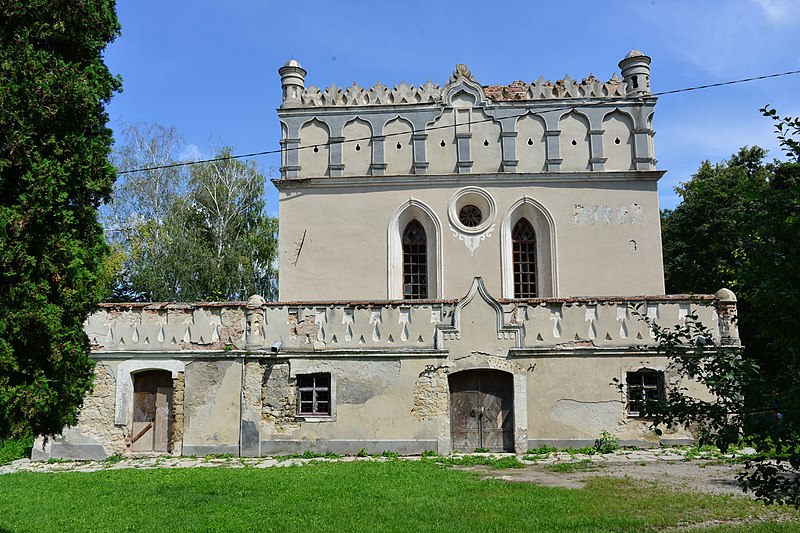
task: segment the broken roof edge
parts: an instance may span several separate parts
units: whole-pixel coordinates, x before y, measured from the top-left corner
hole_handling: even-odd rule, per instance
[[[306,88],[305,83],[306,72],[297,61],[291,60],[279,70],[283,91],[282,109],[291,108],[345,106],[394,105],[410,104],[439,103],[445,100],[449,89],[460,84],[468,84],[479,88],[486,98],[494,102],[503,102],[570,99],[577,98],[607,99],[646,96],[651,94],[649,79],[651,58],[636,50],[631,50],[619,64],[622,76],[616,71],[608,81],[602,82],[591,74],[579,82],[567,76],[554,82],[543,77],[531,82],[515,81],[508,85],[479,85],[467,64],[458,64],[445,85],[440,87],[430,81],[417,87],[404,81],[395,87],[384,86],[380,81],[368,88],[355,84],[342,88],[332,84],[326,88],[319,88],[313,85]]]

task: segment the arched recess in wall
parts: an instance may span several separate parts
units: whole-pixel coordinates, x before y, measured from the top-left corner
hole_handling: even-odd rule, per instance
[[[317,177],[329,175],[329,148],[328,144],[330,135],[328,126],[323,122],[315,118],[302,125],[299,135],[300,139],[298,157],[298,162],[300,166],[300,175],[303,177]]]
[[[526,114],[517,120],[516,129],[517,133],[516,142],[516,156],[518,160],[517,172],[542,172],[546,170],[546,127],[542,118],[536,115]]]
[[[457,162],[457,153],[454,123],[454,110],[450,109],[445,111],[431,123],[429,123],[427,129],[426,154],[429,162],[428,175],[452,174],[456,172]]]
[[[389,221],[387,240],[388,244],[387,289],[388,299],[398,300],[403,298],[403,254],[402,235],[407,225],[413,220],[417,220],[423,226],[426,236],[427,261],[428,273],[428,298],[433,299],[443,298],[442,237],[441,224],[433,210],[423,202],[412,198],[402,204],[395,212]]]
[[[284,143],[281,143],[282,147],[281,148],[281,168],[285,167],[288,163],[287,153],[287,149]],[[283,140],[287,139],[288,135],[288,128],[286,124],[281,121],[280,123],[281,127],[281,139]]]
[[[633,135],[634,123],[629,114],[616,110],[604,116],[602,124],[603,133],[603,152],[606,159],[605,170],[634,170],[634,140]]]
[[[495,173],[500,171],[502,162],[501,127],[499,123],[493,120],[483,112],[481,108],[474,108],[472,114],[471,160],[473,160],[472,173]]]
[[[344,174],[347,176],[365,176],[369,175],[370,167],[372,160],[372,129],[370,123],[360,118],[356,117],[344,126],[342,135],[345,141],[342,146],[343,157],[343,161],[345,165]]]
[[[517,222],[524,217],[532,225],[536,236],[537,250],[536,258],[537,270],[536,284],[538,289],[537,297],[541,298],[558,296],[555,225],[552,216],[540,203],[530,197],[523,197],[515,202],[507,211],[502,222],[500,239],[501,243],[501,278],[503,298],[514,298],[514,265],[512,231]]]
[[[650,133],[648,136],[648,148],[649,156],[654,159],[651,168],[655,168],[655,159],[656,155],[654,149],[654,140],[653,138],[655,133],[653,130],[653,113],[651,112],[647,117],[646,122],[646,126]]]
[[[408,120],[397,117],[385,123],[384,130],[384,157],[387,166],[385,172],[388,175],[409,175],[413,173],[413,153],[412,136],[413,126]]]
[[[118,365],[116,375],[115,408],[115,425],[127,426],[131,420],[133,405],[133,381],[132,374],[147,370],[166,370],[171,372],[173,379],[177,378],[179,373],[185,371],[185,365],[183,361],[171,359],[161,360],[152,360],[130,359],[122,362]]]
[[[562,161],[561,166],[561,171],[581,171],[590,170],[590,152],[589,121],[585,116],[573,110],[567,114],[563,115],[559,121],[560,137],[560,149]]]

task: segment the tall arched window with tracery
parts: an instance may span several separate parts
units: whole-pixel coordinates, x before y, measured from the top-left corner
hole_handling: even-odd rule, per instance
[[[427,245],[427,239],[425,229],[419,221],[414,218],[406,227],[402,235],[403,257],[403,299],[428,299]]]
[[[533,226],[525,217],[519,219],[513,228],[512,233],[514,285],[514,298],[537,298],[537,291],[536,244],[536,238]]]

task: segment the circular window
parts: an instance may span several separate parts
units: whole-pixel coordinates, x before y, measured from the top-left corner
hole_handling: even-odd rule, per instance
[[[481,222],[483,217],[480,208],[474,205],[470,204],[461,208],[459,212],[459,220],[464,226],[471,227],[477,227]]]
[[[466,187],[455,193],[449,202],[448,215],[451,225],[454,229],[467,234],[478,234],[487,231],[494,221],[496,209],[494,200],[489,193],[479,187]]]

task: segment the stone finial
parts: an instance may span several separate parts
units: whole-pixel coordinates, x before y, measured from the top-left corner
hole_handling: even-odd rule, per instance
[[[260,295],[253,295],[247,300],[245,315],[245,341],[247,349],[254,349],[260,347],[263,343],[264,338],[265,314],[263,306],[266,302]]]
[[[466,64],[457,64],[455,69],[451,75],[449,82],[452,83],[463,77],[469,80],[474,81],[473,75],[470,70]]]
[[[281,82],[283,90],[283,99],[282,108],[293,107],[300,107],[302,104],[302,94],[305,88],[304,83],[307,72],[302,67],[299,62],[294,59],[290,59],[278,71],[281,77]]]
[[[737,308],[736,304],[737,299],[734,293],[730,290],[726,288],[722,288],[714,294],[719,300],[717,307],[719,318],[719,329],[721,345],[736,346],[740,345],[740,341],[738,331]]]
[[[263,306],[266,302],[264,298],[257,294],[253,294],[247,301],[247,308],[258,308]]]
[[[619,64],[623,78],[626,84],[626,95],[631,96],[642,96],[651,94],[650,85],[650,68],[651,58],[645,55],[641,51],[635,50],[631,50]]]
[[[730,290],[726,288],[722,288],[715,293],[715,295],[721,302],[726,303],[733,303],[737,302],[737,298],[734,293]]]

